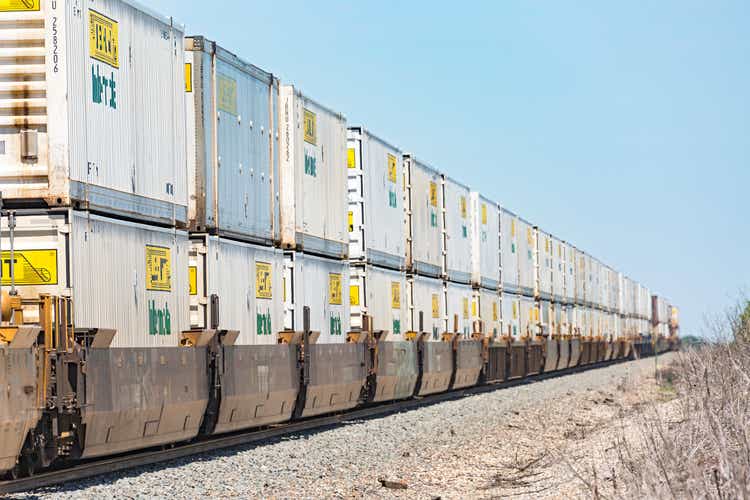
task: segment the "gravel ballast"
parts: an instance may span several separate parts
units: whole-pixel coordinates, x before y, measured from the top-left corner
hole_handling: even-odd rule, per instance
[[[263,445],[237,448],[100,477],[34,493],[37,498],[190,498],[211,496],[230,497],[297,498],[407,497],[412,498],[488,498],[500,495],[527,496],[587,496],[582,484],[577,485],[570,468],[549,451],[576,445],[600,431],[603,425],[622,413],[622,406],[628,391],[638,387],[654,369],[654,359],[646,359],[467,397],[380,418],[351,422],[338,427],[286,438]],[[672,354],[659,358],[659,365],[666,364]]]

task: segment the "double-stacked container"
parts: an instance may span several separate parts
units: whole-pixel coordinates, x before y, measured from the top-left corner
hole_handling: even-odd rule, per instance
[[[500,213],[501,229],[501,280],[503,293],[517,294],[520,292],[519,283],[519,256],[518,217],[511,212],[503,208]]]
[[[473,249],[474,245],[472,227],[472,213],[471,192],[469,188],[443,174],[442,179],[444,207],[443,212],[445,230],[444,235],[445,263],[446,297],[447,316],[446,331],[462,333],[466,339],[472,332],[470,308],[473,294],[472,283],[472,276],[474,264]]]
[[[319,344],[344,343],[350,327],[350,272],[348,258],[350,244],[349,231],[347,136],[346,120],[343,115],[308,97],[292,85],[281,85],[279,101],[279,153],[280,173],[279,180],[280,236],[281,247],[285,249],[284,286],[285,329],[301,331],[304,306],[310,307],[312,331],[320,331]]]
[[[532,224],[519,217],[516,222],[518,227],[518,240],[519,250],[518,254],[519,284],[520,293],[528,297],[535,297],[535,292],[537,279],[536,268],[536,232]]]
[[[501,213],[499,205],[477,192],[471,192],[472,244],[472,283],[475,288],[474,297],[473,318],[481,321],[483,332],[495,338],[501,335],[501,310],[500,306],[501,266]]]
[[[374,330],[389,332],[391,340],[403,340],[403,335],[410,327],[410,321],[407,280],[405,271],[406,245],[404,200],[405,180],[402,153],[400,149],[361,127],[349,128],[347,145],[349,250],[351,277],[350,295],[351,299],[352,325],[354,329],[364,327],[363,316],[369,315]]]
[[[185,38],[186,101],[188,133],[188,210],[191,239],[189,276],[190,280],[190,326],[195,329],[219,328],[240,331],[235,345],[275,345],[279,331],[284,329],[283,285],[284,255],[273,245],[279,241],[279,143],[278,112],[280,86],[276,77],[245,61],[206,38],[197,36]]]
[[[102,2],[87,0],[78,3],[47,1],[4,2],[0,7],[0,42],[3,46],[0,133],[0,188],[5,208],[16,208],[14,284],[20,297],[36,299],[40,293],[70,296],[77,328],[116,328],[113,347],[147,347],[178,346],[181,330],[189,328],[188,281],[188,195],[183,28],[170,18],[160,17],[127,1],[112,0]],[[9,236],[6,218],[2,238],[7,243]],[[11,284],[9,272],[2,279],[4,287]],[[33,320],[34,311],[29,310],[27,318]],[[10,258],[6,248],[2,258]]]

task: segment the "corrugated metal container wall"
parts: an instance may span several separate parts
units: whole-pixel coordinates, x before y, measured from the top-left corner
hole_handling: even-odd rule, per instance
[[[472,321],[481,320],[483,323],[483,330],[484,334],[494,337],[501,335],[501,303],[499,292],[483,289],[473,291],[472,314]]]
[[[537,309],[539,310],[539,318],[538,322],[541,326],[540,334],[545,335],[553,335],[554,313],[552,303],[546,300],[540,300],[537,305]]]
[[[327,259],[296,252],[290,252],[285,255],[284,286],[285,320],[285,329],[290,330],[303,331],[303,310],[305,306],[310,307],[310,322],[311,330],[320,332],[319,344],[345,343],[350,327],[349,266],[347,262]]]
[[[520,310],[521,306],[520,301],[520,296],[503,292],[502,295],[502,331],[504,336],[511,336],[518,339],[521,335],[520,316]]]
[[[619,274],[613,268],[609,268],[610,283],[609,306],[610,311],[615,312],[619,312],[619,307],[620,285]]]
[[[573,335],[575,332],[575,323],[576,325],[575,310],[576,310],[574,305],[566,305],[564,311],[563,317],[562,332],[563,335]]]
[[[521,296],[520,305],[520,327],[521,335],[527,337],[533,337],[538,335],[538,325],[540,321],[540,312],[534,299],[526,296]]]
[[[420,314],[422,312],[424,332],[432,332],[430,340],[439,341],[445,328],[445,291],[444,284],[441,280],[422,276],[414,276],[408,280],[410,317],[410,331],[419,332],[419,322]]]
[[[639,314],[641,318],[650,322],[652,317],[651,293],[649,289],[641,285],[639,291],[640,289],[640,310]]]
[[[610,284],[609,279],[609,268],[605,265],[600,262],[598,263],[599,273],[599,297],[598,306],[606,311],[609,307]]]
[[[185,42],[188,81],[186,96],[188,123],[189,218],[191,230],[202,232],[217,232],[221,235],[263,244],[271,244],[278,239],[278,206],[276,199],[278,176],[278,126],[276,114],[279,95],[279,80],[272,75],[248,63],[203,37],[188,37]]]
[[[521,293],[528,296],[534,296],[536,282],[535,259],[536,244],[535,231],[532,225],[520,218],[517,219],[518,229],[519,255],[519,284]]]
[[[536,256],[535,261],[537,277],[536,289],[540,298],[547,300],[552,300],[553,284],[553,275],[554,269],[553,256],[554,252],[552,238],[549,234],[541,230],[536,230],[535,238],[537,247],[535,252]]]
[[[0,38],[5,48],[2,63],[4,77],[0,105],[4,109],[0,137],[3,146],[1,190],[5,200],[41,200],[52,206],[69,206],[79,202],[92,209],[170,225],[187,222],[187,210],[183,30],[169,19],[156,17],[126,2],[113,0],[95,2],[86,0],[70,8],[69,2],[40,1],[13,2],[0,12]]]
[[[565,301],[565,287],[566,269],[565,250],[563,242],[553,236],[552,238],[552,290],[553,300],[558,303]]]
[[[446,302],[447,306],[446,323],[446,331],[462,333],[466,336],[471,335],[471,310],[473,289],[468,285],[446,282]]]
[[[472,254],[471,221],[470,213],[471,193],[469,188],[446,176],[443,176],[445,211],[445,227],[446,273],[448,280],[458,283],[470,284],[473,258]]]
[[[307,97],[290,85],[282,85],[279,122],[281,155],[280,162],[280,208],[281,240],[284,248],[302,250],[309,253],[336,258],[347,258],[349,242],[348,227],[348,186],[346,119],[340,114],[332,111]]]
[[[384,269],[369,265],[365,266],[353,265],[350,269],[350,285],[351,323],[353,328],[363,328],[362,315],[367,313],[372,319],[372,327],[374,331],[387,331],[391,333],[390,340],[402,340],[407,327],[408,306],[406,277],[405,273],[393,270]]]
[[[277,335],[284,327],[283,287],[284,259],[283,253],[277,249],[243,243],[214,236],[192,236],[189,261],[191,328],[211,329],[211,296],[215,294],[219,298],[218,311],[218,328],[240,331],[236,345],[275,345],[279,339]]]
[[[501,208],[501,263],[502,289],[509,293],[517,293],[520,291],[519,284],[519,262],[518,229],[517,218],[513,213]]]
[[[412,272],[426,276],[439,277],[443,276],[444,258],[443,253],[444,245],[443,230],[444,226],[443,211],[443,195],[441,175],[435,170],[409,155],[404,155],[404,167],[408,177],[407,186],[408,197],[407,216],[407,229],[408,233],[407,250],[407,266]]]
[[[586,302],[586,291],[588,279],[588,265],[589,263],[586,254],[577,249],[574,248],[575,262],[576,269],[575,273],[576,283],[576,304],[584,305]]]
[[[563,246],[565,258],[565,291],[564,298],[566,303],[570,304],[574,304],[576,300],[576,268],[575,251],[574,247],[564,242]]]
[[[489,290],[498,290],[500,283],[500,214],[498,205],[474,191],[471,195],[472,232],[473,245],[472,254],[473,261],[472,278],[473,284]]]
[[[592,307],[597,301],[599,290],[597,286],[596,279],[598,275],[598,270],[595,259],[588,254],[584,254],[586,261],[586,279],[585,302],[588,307]]]
[[[351,260],[361,261],[391,269],[400,270],[404,268],[406,253],[406,230],[404,218],[404,174],[402,152],[396,147],[391,145],[362,128],[349,128],[348,135],[348,150],[347,154],[349,205],[349,256]]]
[[[64,211],[46,215],[18,215],[14,244],[16,265],[14,275],[19,294],[24,298],[37,298],[40,293],[72,296],[76,327],[83,328],[112,328],[117,330],[112,347],[145,347],[178,346],[181,331],[189,329],[188,272],[189,240],[186,232],[152,227],[73,211]],[[3,219],[2,239],[8,242],[7,219]],[[26,320],[39,321],[36,312],[29,310]],[[10,286],[10,276],[2,279],[3,286]],[[10,259],[10,251],[3,250],[3,259]]]

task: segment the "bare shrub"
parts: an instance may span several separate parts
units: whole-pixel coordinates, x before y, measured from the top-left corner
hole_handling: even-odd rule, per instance
[[[622,431],[613,448],[616,454],[611,476],[617,480],[614,486],[597,480],[595,475],[573,471],[594,496],[624,498],[710,498],[723,499],[750,498],[750,341],[750,308],[743,302],[727,314],[723,321],[717,321],[714,332],[725,341],[687,349],[679,354],[674,364],[657,375],[663,389],[666,385],[675,397],[644,405],[638,409],[629,424],[623,423]]]

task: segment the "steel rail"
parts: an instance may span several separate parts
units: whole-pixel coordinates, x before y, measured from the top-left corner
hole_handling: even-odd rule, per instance
[[[259,430],[243,431],[226,435],[206,437],[184,444],[177,443],[165,449],[131,452],[120,456],[103,458],[75,464],[69,467],[44,472],[30,477],[0,482],[0,495],[25,492],[91,478],[102,475],[165,462],[200,454],[267,441],[291,435],[343,424],[350,421],[379,417],[458,399],[468,396],[501,390],[559,377],[567,376],[590,370],[633,361],[628,359],[618,359],[528,376],[527,377],[480,385],[448,392],[382,404],[374,404],[356,408],[345,412],[283,424]]]

